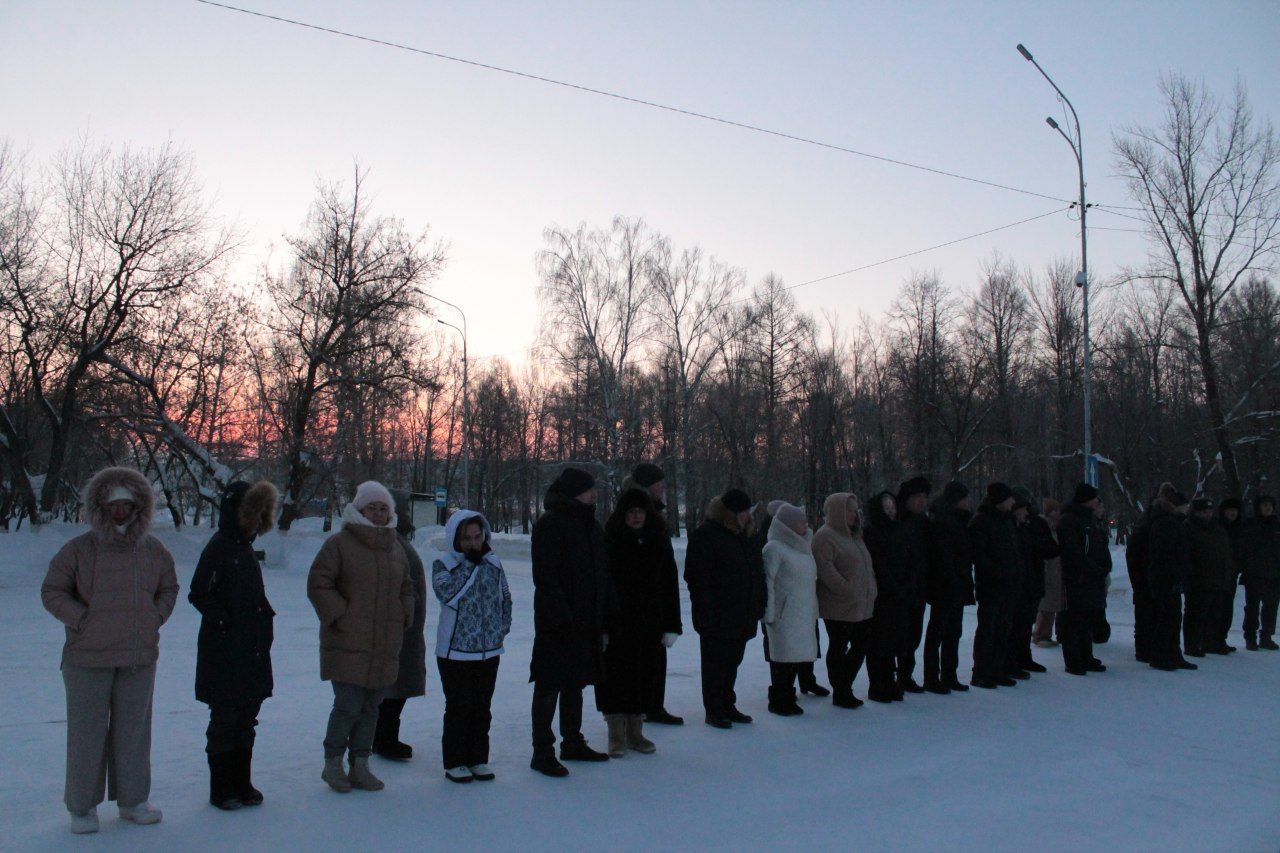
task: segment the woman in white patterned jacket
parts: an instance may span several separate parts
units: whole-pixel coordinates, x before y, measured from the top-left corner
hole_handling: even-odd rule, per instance
[[[480,512],[459,509],[450,517],[445,530],[446,549],[432,565],[432,586],[441,606],[436,649],[437,662],[445,697],[442,743],[446,777],[454,782],[489,781],[496,777],[488,766],[491,707],[503,642],[511,627],[512,600],[501,562],[490,546],[491,526]]]

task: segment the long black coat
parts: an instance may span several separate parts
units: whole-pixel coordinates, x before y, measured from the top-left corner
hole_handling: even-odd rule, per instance
[[[1152,594],[1157,596],[1179,594],[1185,592],[1192,575],[1191,547],[1186,518],[1175,513],[1166,501],[1157,501],[1152,505],[1147,561],[1147,579]]]
[[[1025,573],[1021,548],[1015,522],[1011,514],[1003,512],[991,504],[982,503],[969,524],[970,544],[973,556],[977,598],[979,602],[988,601],[1012,601],[1021,595]]]
[[[1047,521],[1040,514],[1031,514],[1018,528],[1025,569],[1023,585],[1023,597],[1038,601],[1045,596],[1045,561],[1060,556],[1060,547]]]
[[[761,552],[749,534],[737,531],[733,514],[722,507],[717,499],[713,501],[706,520],[688,536],[684,574],[690,595],[694,631],[703,636],[744,641],[756,636],[758,622],[764,616],[767,592]]]
[[[972,550],[968,529],[972,514],[969,510],[935,503],[932,529],[934,554],[931,563],[931,571],[927,589],[927,600],[930,605],[940,606],[971,605],[975,603]]]
[[[1105,610],[1107,593],[1106,584],[1111,568],[1111,559],[1107,530],[1088,508],[1078,504],[1071,504],[1065,508],[1058,529],[1066,609],[1074,611]]]
[[[397,681],[387,692],[388,697],[404,699],[426,695],[426,642],[424,636],[427,606],[427,584],[423,562],[416,548],[407,536],[400,534],[400,541],[407,559],[410,579],[413,587],[414,599],[414,612],[412,625],[405,633],[399,656],[399,670]]]
[[[240,523],[241,505],[249,486],[243,482],[230,486],[220,505],[219,528],[202,552],[190,585],[189,600],[202,615],[198,638],[195,689],[196,699],[212,706],[236,706],[261,702],[273,694],[273,677],[270,652],[273,641],[273,611],[266,596],[260,566],[253,549],[253,534],[244,532]]]
[[[1133,526],[1126,547],[1126,562],[1131,588],[1136,595],[1150,595],[1148,571],[1150,540],[1151,513],[1148,509]]]
[[[1243,568],[1243,583],[1247,587],[1256,589],[1265,594],[1270,594],[1280,586],[1280,517],[1273,515],[1269,517],[1256,516],[1244,524],[1241,535],[1241,549]]]
[[[595,519],[594,508],[550,489],[544,499],[545,512],[534,525],[531,538],[532,573],[535,590],[534,601],[535,636],[530,667],[530,681],[552,688],[579,688],[597,683],[602,675],[602,637],[610,632],[610,587],[602,528]]]
[[[609,573],[616,602],[616,616],[604,656],[605,680],[596,690],[598,706],[603,713],[635,714],[644,712],[647,688],[653,676],[654,659],[664,633],[674,633],[668,591],[665,587],[665,560],[670,548],[665,526],[651,515],[645,527],[637,532],[626,526],[617,512],[606,525],[605,539]],[[677,591],[674,626],[679,627]]]
[[[932,521],[924,514],[912,514],[900,503],[898,518],[891,528],[889,537],[891,558],[901,578],[905,600],[908,604],[917,605],[926,600],[928,582],[932,572]]]

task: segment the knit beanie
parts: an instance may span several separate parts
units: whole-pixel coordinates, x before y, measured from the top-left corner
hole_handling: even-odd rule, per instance
[[[785,525],[786,527],[794,529],[801,522],[807,522],[806,514],[802,508],[789,503],[783,502],[774,515],[775,522]]]
[[[587,472],[573,467],[566,467],[551,485],[550,489],[568,498],[575,498],[593,488],[596,483],[595,478]]]
[[[969,494],[969,489],[962,483],[958,481],[950,481],[944,488],[942,495],[943,503],[949,506],[951,506],[965,499]]]
[[[989,484],[986,491],[986,499],[989,504],[994,505],[998,505],[1010,498],[1014,496],[1011,488],[1007,484],[997,481]]]
[[[1099,493],[1098,489],[1087,483],[1082,482],[1078,484],[1075,489],[1072,501],[1074,504],[1081,505],[1086,503],[1098,497]]]
[[[1239,512],[1243,511],[1243,502],[1238,498],[1230,497],[1221,501],[1218,508],[1221,510],[1233,509]]]
[[[732,512],[737,513],[748,511],[751,509],[751,501],[749,496],[744,490],[733,488],[726,491],[721,498],[721,502],[725,508]]]
[[[650,463],[641,463],[635,467],[631,475],[633,480],[640,486],[647,489],[665,479],[663,472],[657,465]]]
[[[138,499],[131,489],[124,485],[116,485],[110,489],[106,496],[106,502],[109,503],[116,501],[128,501],[137,503]]]
[[[358,486],[352,502],[357,511],[362,511],[369,505],[376,502],[383,502],[394,514],[396,506],[396,502],[388,489],[380,483],[371,480],[362,483]]]
[[[908,480],[901,484],[898,494],[897,499],[899,503],[904,503],[911,497],[916,494],[923,494],[927,496],[931,489],[931,485],[927,479],[922,476],[918,476]]]
[[[787,503],[779,498],[771,501],[767,504],[766,511],[769,517],[775,517],[780,507]]]

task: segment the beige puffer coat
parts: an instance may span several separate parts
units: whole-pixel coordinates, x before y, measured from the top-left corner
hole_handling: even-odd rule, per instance
[[[40,592],[44,607],[65,625],[66,637],[62,658],[63,665],[104,668],[148,666],[158,660],[159,630],[172,613],[179,589],[172,555],[150,531],[154,512],[154,496],[149,482],[138,471],[127,468],[106,468],[93,477],[86,490],[84,514],[92,529],[70,540],[53,558]],[[107,497],[114,488],[123,486],[133,494],[137,510],[123,532],[116,528],[109,515]]]
[[[814,535],[812,545],[818,576],[817,593],[821,618],[847,622],[861,622],[872,617],[877,590],[871,555],[865,543],[860,529],[851,532],[848,517],[848,503],[857,499],[849,493],[835,493],[828,497],[824,505],[824,523]]]
[[[311,565],[307,588],[309,598],[320,619],[320,658],[322,679],[374,689],[384,688],[396,683],[399,671],[399,655],[405,631],[411,626],[414,609],[414,595],[407,559],[393,527],[374,527],[349,503],[342,513],[343,529],[327,539]]]

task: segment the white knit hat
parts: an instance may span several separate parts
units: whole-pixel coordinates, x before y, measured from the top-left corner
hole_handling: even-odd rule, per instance
[[[373,481],[366,481],[358,486],[352,502],[357,511],[362,510],[374,502],[384,502],[394,515],[396,505],[395,500],[388,489],[380,483]]]
[[[106,496],[106,502],[109,503],[117,501],[128,501],[138,503],[137,497],[131,489],[123,485],[116,485],[109,490]]]

